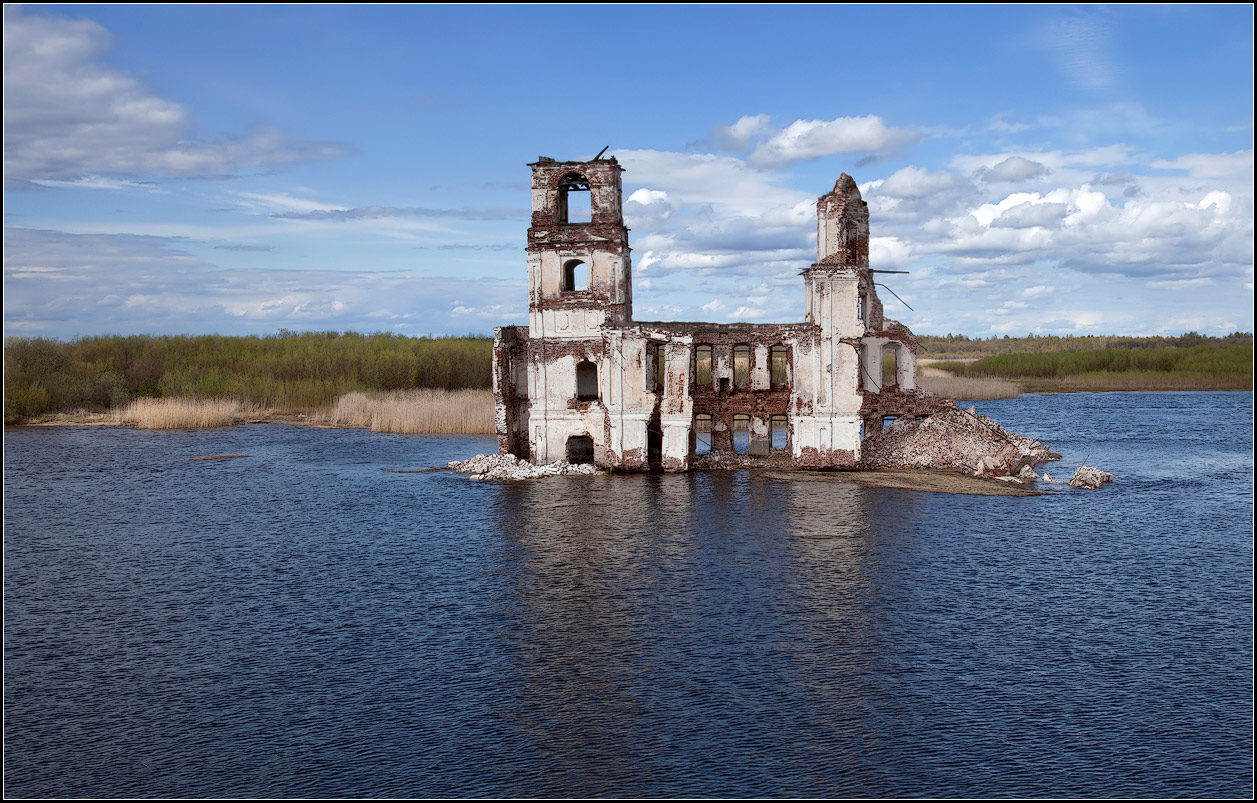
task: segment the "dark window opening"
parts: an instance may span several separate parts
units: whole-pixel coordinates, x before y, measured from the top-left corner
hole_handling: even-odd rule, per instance
[[[771,419],[771,448],[775,450],[780,449],[784,450],[789,448],[789,429],[787,416],[779,415],[774,415]]]
[[[750,444],[750,432],[751,416],[743,414],[737,414],[733,416],[733,444],[734,452],[740,454],[744,454],[749,450]]]
[[[588,287],[588,268],[582,260],[570,260],[563,265],[561,283],[561,292],[568,292],[585,291]]]
[[[697,386],[709,387],[712,382],[712,347],[709,345],[701,345],[696,347],[695,354],[695,381]]]
[[[651,349],[655,364],[655,388],[657,392],[661,393],[665,392],[666,370],[666,344],[652,344]]]
[[[695,416],[695,444],[694,453],[697,455],[704,455],[710,453],[712,448],[712,416],[708,414],[699,414]]]
[[[572,464],[594,463],[594,446],[593,439],[588,436],[572,436],[567,439],[567,461]]]
[[[599,394],[597,368],[591,361],[581,361],[576,368],[576,386],[578,400],[596,400]]]
[[[648,448],[647,452],[648,464],[653,468],[658,468],[662,462],[663,454],[663,435],[662,430],[652,427],[648,429]]]
[[[733,353],[733,383],[735,388],[743,389],[749,386],[750,382],[750,347],[745,345],[734,346]]]
[[[559,185],[559,196],[558,200],[559,223],[563,224],[572,223],[588,223],[592,221],[592,207],[590,185],[587,179],[577,174],[569,174],[562,179]]]
[[[788,373],[787,369],[788,357],[788,348],[783,345],[770,347],[770,382],[772,387],[785,387],[788,383]]]

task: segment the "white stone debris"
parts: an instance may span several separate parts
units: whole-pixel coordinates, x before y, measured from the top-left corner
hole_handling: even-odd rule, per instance
[[[874,433],[863,442],[860,468],[890,470],[913,468],[964,469],[979,477],[997,477],[1010,476],[1025,480],[1035,477],[1034,466],[1061,458],[1041,442],[1006,430],[988,417],[978,414],[975,409],[962,410],[954,406],[920,420],[901,418],[885,431]]]
[[[1079,466],[1068,483],[1071,487],[1087,489],[1098,489],[1102,484],[1113,481],[1113,475],[1093,467],[1085,466]]]
[[[573,464],[563,461],[547,464],[535,465],[525,460],[520,460],[510,453],[505,454],[478,455],[465,461],[453,461],[447,464],[447,468],[460,473],[469,474],[471,480],[512,480],[529,479],[550,476],[579,474],[586,475],[601,473],[593,464]]]

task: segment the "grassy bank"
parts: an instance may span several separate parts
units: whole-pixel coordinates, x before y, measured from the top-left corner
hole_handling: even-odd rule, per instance
[[[924,372],[917,380],[919,388],[942,397],[959,401],[971,401],[1014,398],[1022,394],[1022,388],[1016,383],[1000,379],[959,377],[943,375],[938,372]]]
[[[989,356],[970,362],[938,362],[931,365],[932,369],[945,371],[958,379],[997,379],[1016,383],[1024,392],[1139,390],[1244,390],[1253,388],[1253,345],[1249,343],[1232,345],[1205,345],[1138,350],[1126,349],[1103,349],[1079,352],[1019,353]]]
[[[257,413],[256,409],[237,400],[217,399],[165,398],[160,399],[142,398],[112,412],[105,420],[118,425],[129,425],[147,429],[180,429],[231,426],[245,422]]]
[[[470,390],[448,391],[427,389],[373,394],[354,392],[341,397],[323,420],[329,425],[368,428],[373,431],[406,434],[493,434],[495,430],[495,414],[493,394],[491,390]]]
[[[97,412],[121,408],[139,398],[237,399],[247,405],[278,412],[309,413],[328,409],[342,396],[351,392],[381,392],[419,388],[450,390],[491,387],[491,339],[483,337],[410,338],[391,334],[321,333],[283,333],[266,337],[183,336],[153,337],[147,336],[82,338],[67,343],[43,338],[8,338],[4,347],[5,424],[23,423],[51,413]]]

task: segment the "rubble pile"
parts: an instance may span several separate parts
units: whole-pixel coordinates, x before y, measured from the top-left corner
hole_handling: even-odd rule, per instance
[[[899,419],[884,431],[869,436],[863,443],[859,468],[890,470],[927,468],[942,469],[964,469],[978,476],[1007,477],[1029,479],[1034,477],[1034,466],[1061,458],[1037,440],[1009,432],[991,419],[977,413],[975,409],[962,410],[954,406],[921,420]]]
[[[448,469],[461,473],[470,474],[470,480],[506,480],[529,479],[550,476],[578,474],[590,475],[601,473],[593,464],[571,464],[564,461],[548,464],[536,465],[508,454],[478,455],[465,461],[453,461],[447,464]]]
[[[1098,489],[1102,484],[1113,481],[1113,475],[1093,467],[1081,466],[1076,469],[1074,476],[1068,481],[1068,485],[1075,488],[1092,489]]]

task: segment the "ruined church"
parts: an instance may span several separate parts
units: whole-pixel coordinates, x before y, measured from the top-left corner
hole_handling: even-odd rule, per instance
[[[499,451],[536,463],[591,462],[605,469],[629,471],[769,467],[836,468],[856,466],[864,439],[899,417],[924,418],[940,410],[942,400],[915,387],[918,345],[908,327],[884,317],[869,259],[869,212],[853,179],[844,173],[817,203],[817,261],[803,271],[804,321],[774,324],[633,321],[630,247],[622,210],[622,169],[614,157],[565,163],[542,156],[532,167],[532,217],[526,244],[530,322],[495,330],[493,374]]]

